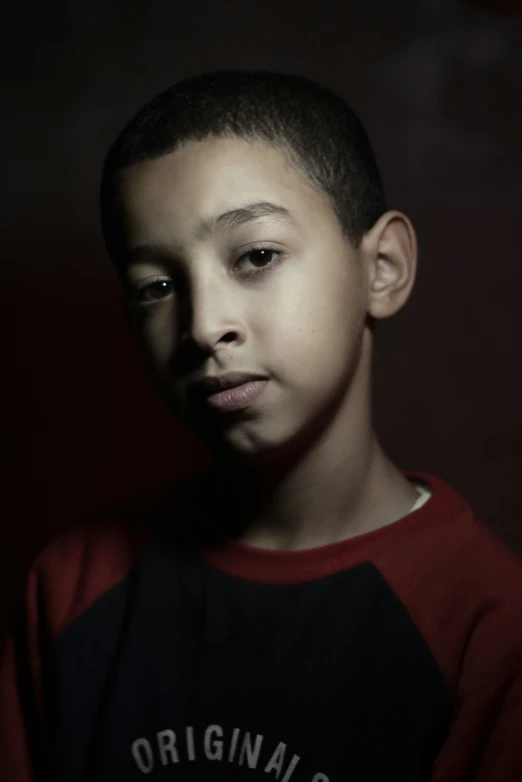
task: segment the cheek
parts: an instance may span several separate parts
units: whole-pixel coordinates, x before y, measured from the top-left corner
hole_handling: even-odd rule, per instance
[[[302,381],[307,387],[324,385],[327,378],[332,379],[342,373],[351,354],[355,350],[360,321],[363,314],[360,301],[353,288],[353,280],[335,278],[333,285],[317,280],[315,286],[294,288],[292,295],[286,294],[273,310],[268,321],[271,335],[270,354],[267,358],[272,359],[280,373],[289,383]]]
[[[139,327],[139,343],[146,360],[159,370],[165,368],[172,360],[175,353],[177,340],[176,328],[173,322],[172,313],[165,308],[164,313],[160,310],[142,317]]]

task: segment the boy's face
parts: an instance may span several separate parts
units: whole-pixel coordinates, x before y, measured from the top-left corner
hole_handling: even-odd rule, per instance
[[[240,457],[258,457],[291,442],[297,442],[345,398],[359,364],[366,311],[365,271],[356,251],[344,237],[327,195],[312,188],[275,147],[258,141],[222,138],[190,143],[171,154],[126,168],[121,174],[122,246],[124,261],[123,281],[129,291],[142,290],[132,318],[152,378],[169,405],[208,443]],[[207,401],[191,402],[189,387],[192,382],[231,371],[254,373],[268,378],[261,393],[250,406],[231,413],[213,409]],[[223,222],[212,231],[202,232],[201,223],[261,201],[286,209],[287,218],[274,214],[247,220],[234,225]]]

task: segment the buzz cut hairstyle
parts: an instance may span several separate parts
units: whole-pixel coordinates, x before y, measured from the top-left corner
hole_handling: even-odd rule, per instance
[[[103,166],[100,198],[102,229],[109,253],[117,265],[118,245],[115,208],[117,202],[118,174],[127,167],[171,153],[187,142],[225,137],[267,142],[280,150],[289,162],[298,168],[310,185],[328,195],[344,236],[356,247],[375,223],[388,209],[379,170],[372,147],[361,121],[345,100],[327,88],[301,76],[256,70],[221,70],[198,75],[182,80],[155,96],[127,123],[110,148]]]

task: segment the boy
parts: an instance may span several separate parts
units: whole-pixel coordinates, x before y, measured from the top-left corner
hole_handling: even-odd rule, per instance
[[[156,97],[126,126],[107,156],[102,183],[102,219],[107,245],[123,285],[127,319],[140,344],[150,376],[169,407],[211,445],[215,463],[206,472],[96,524],[76,527],[46,548],[29,573],[24,616],[7,641],[2,680],[3,778],[12,782],[157,779],[216,780],[463,782],[513,782],[522,780],[522,570],[519,559],[476,519],[466,500],[437,476],[400,471],[383,452],[371,422],[371,363],[375,321],[392,316],[408,301],[416,273],[416,237],[408,217],[387,207],[372,149],[357,118],[339,97],[301,77],[236,70],[188,79]]]

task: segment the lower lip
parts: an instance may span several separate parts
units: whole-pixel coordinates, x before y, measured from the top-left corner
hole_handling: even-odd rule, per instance
[[[249,406],[253,401],[257,399],[264,389],[268,381],[266,380],[254,380],[233,388],[228,389],[209,396],[207,399],[208,404],[217,409],[224,411],[234,411]]]

